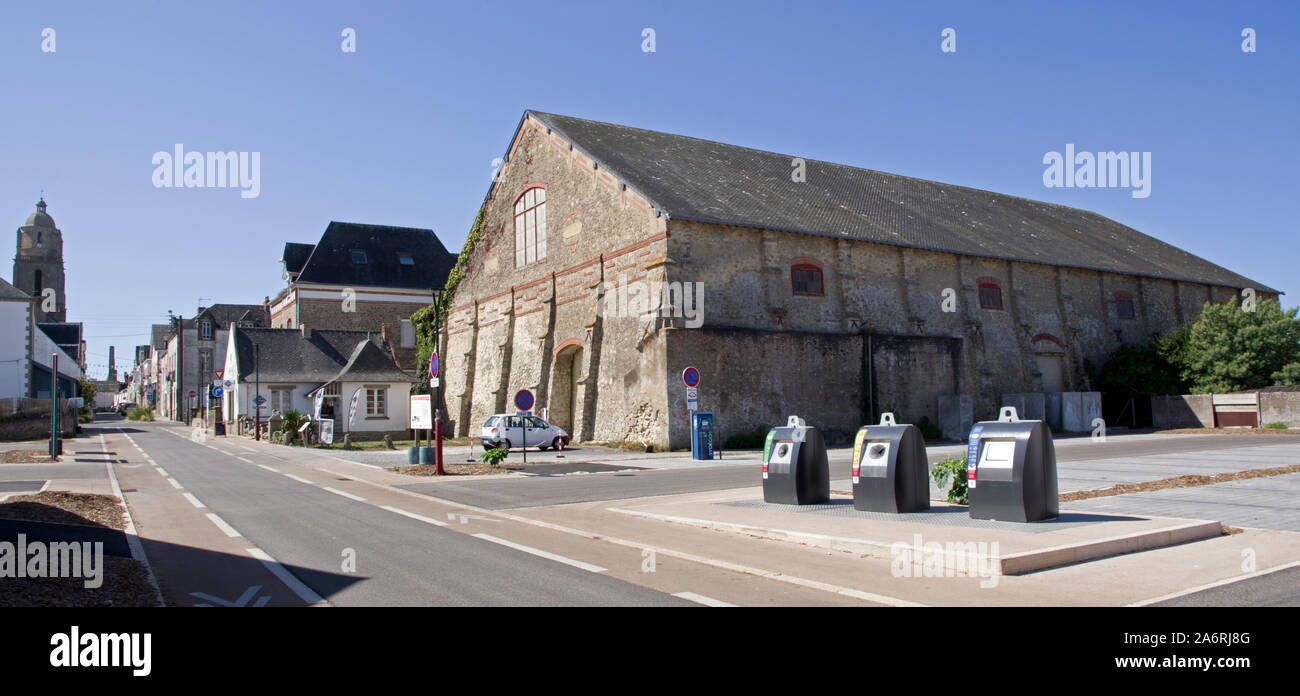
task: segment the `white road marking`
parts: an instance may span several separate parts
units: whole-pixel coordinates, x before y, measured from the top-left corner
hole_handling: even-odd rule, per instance
[[[266,470],[276,473],[280,473],[278,469],[262,464],[257,464],[257,466]]]
[[[381,508],[403,516],[437,526],[446,527],[447,523],[441,521],[404,510],[398,508],[387,506],[380,506]]]
[[[208,513],[206,516],[220,529],[229,537],[238,537],[242,535],[220,517],[214,513]]]
[[[150,583],[153,587],[159,606],[166,606],[153,570],[149,563],[136,531],[131,513],[119,484],[111,463],[106,465],[113,492],[122,503],[125,520],[124,531],[133,560],[140,562],[145,566]],[[104,451],[108,451],[105,436],[101,433],[99,437],[101,445]]]
[[[246,551],[255,558],[262,562],[268,569],[273,574],[292,590],[305,602],[310,605],[325,604],[324,599],[294,576],[276,560],[260,548],[251,548]]]
[[[1187,595],[1246,580],[1281,571],[1300,566],[1300,560],[1258,571],[1179,591],[1153,598],[1133,603],[1128,605],[1134,607],[1146,606]]]
[[[680,592],[673,595],[673,596],[710,607],[734,607],[738,605],[735,605],[691,592]]]
[[[155,467],[158,472],[162,475],[166,477],[170,476],[169,475],[168,472],[161,467],[155,464]]]
[[[471,536],[520,551],[595,573],[605,572],[605,568],[555,554],[519,544],[487,534],[479,533]]]
[[[211,607],[215,605],[234,608],[247,606],[262,607],[266,605],[272,597],[268,594],[258,598],[251,606],[249,602],[261,587],[260,585],[248,587],[241,596],[232,602],[206,593],[196,592],[191,592],[190,595],[199,599],[205,600],[205,603],[195,604],[194,607]]]
[[[365,498],[342,491],[329,487],[322,487],[324,490],[343,497],[351,499],[355,501],[365,501]]]
[[[251,460],[241,456],[237,455],[232,455],[234,456],[238,459],[246,463],[252,464],[255,463]]]
[[[258,449],[243,446],[239,445],[234,445],[238,448],[250,453],[257,453]]]
[[[197,498],[190,493],[183,493],[183,495],[194,507],[199,508],[205,508],[206,506],[200,502]]]
[[[178,490],[182,490],[184,488],[174,478],[168,477],[167,480],[174,488]]]
[[[311,481],[291,474],[285,474],[285,476],[293,480],[310,485],[315,485]]]

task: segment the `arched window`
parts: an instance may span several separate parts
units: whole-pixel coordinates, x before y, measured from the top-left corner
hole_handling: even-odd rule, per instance
[[[524,192],[515,203],[514,212],[515,259],[517,267],[522,267],[544,258],[546,254],[546,188],[534,187]]]
[[[1001,288],[998,280],[991,277],[982,277],[977,280],[980,304],[982,309],[987,309],[1002,310],[1003,308]]]
[[[1135,316],[1135,308],[1132,294],[1126,291],[1119,291],[1115,293],[1115,297],[1117,316],[1122,319],[1133,319]]]
[[[824,296],[823,274],[821,266],[813,259],[800,258],[793,261],[791,265],[791,278],[792,294],[800,296]]]

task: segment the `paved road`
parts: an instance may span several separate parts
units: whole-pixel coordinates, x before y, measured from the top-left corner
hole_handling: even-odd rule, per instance
[[[558,606],[586,605],[663,606],[692,604],[676,597],[439,526],[391,512],[361,499],[373,495],[374,488],[306,473],[274,472],[258,466],[282,467],[281,458],[259,452],[233,454],[236,441],[221,442],[219,447],[193,442],[174,428],[142,426],[132,438],[183,488],[177,490],[194,497],[247,540],[290,569],[298,580],[332,604],[350,606],[501,605]],[[356,577],[343,573],[345,554],[355,553]],[[106,423],[102,427],[111,438],[115,428]]]
[[[1234,607],[1248,606],[1271,607],[1300,607],[1300,566],[1182,596],[1152,605],[1157,606],[1175,606],[1184,607],[1193,606]]]
[[[1217,520],[1229,525],[1300,532],[1300,473],[1281,476],[1238,480],[1187,488],[1168,489],[1071,502],[1066,505],[1071,510],[1112,513],[1136,513],[1161,516]],[[1300,462],[1300,447],[1297,447],[1290,463]]]

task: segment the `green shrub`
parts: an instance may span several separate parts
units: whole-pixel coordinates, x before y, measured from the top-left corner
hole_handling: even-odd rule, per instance
[[[136,406],[131,408],[128,412],[127,418],[130,420],[143,421],[147,421],[151,422],[155,420],[154,416],[153,409],[142,406]]]
[[[959,458],[951,458],[936,462],[931,472],[931,477],[940,488],[948,486],[947,502],[968,505],[968,484],[967,461],[966,455]],[[949,479],[951,479],[951,484],[949,487]]]
[[[1289,427],[1283,423],[1271,423],[1264,426],[1265,428],[1270,429],[1286,430]]]
[[[744,449],[761,449],[765,444],[768,431],[770,431],[772,427],[765,426],[761,426],[751,432],[734,434],[726,439],[723,446],[723,450]]]
[[[510,451],[502,447],[487,450],[483,452],[480,457],[483,462],[493,467],[497,467],[505,460]]]
[[[283,414],[281,424],[280,431],[283,435],[283,441],[287,444],[292,444],[294,440],[298,435],[298,429],[309,420],[306,415],[296,410],[290,409]]]

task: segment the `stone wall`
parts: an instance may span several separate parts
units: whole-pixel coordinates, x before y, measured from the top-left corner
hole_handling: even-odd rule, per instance
[[[535,412],[546,408],[549,419],[564,424],[576,440],[644,440],[666,445],[668,438],[664,343],[660,322],[655,317],[633,316],[598,304],[601,294],[631,285],[662,282],[665,274],[666,221],[641,197],[532,118],[526,118],[486,202],[486,223],[455,296],[447,331],[446,403],[461,435],[472,434],[490,414],[513,411],[513,394],[526,387],[536,394]],[[545,257],[516,268],[513,206],[527,190],[544,188],[547,245]]]
[[[681,373],[689,365],[700,370],[699,410],[714,413],[715,443],[720,446],[729,436],[785,424],[790,415],[802,416],[808,424],[819,428],[830,443],[848,443],[858,428],[866,423],[865,405],[863,336],[856,334],[824,334],[805,332],[779,332],[705,327],[698,329],[677,329],[668,331],[667,394],[670,447],[690,447],[689,419]]]

